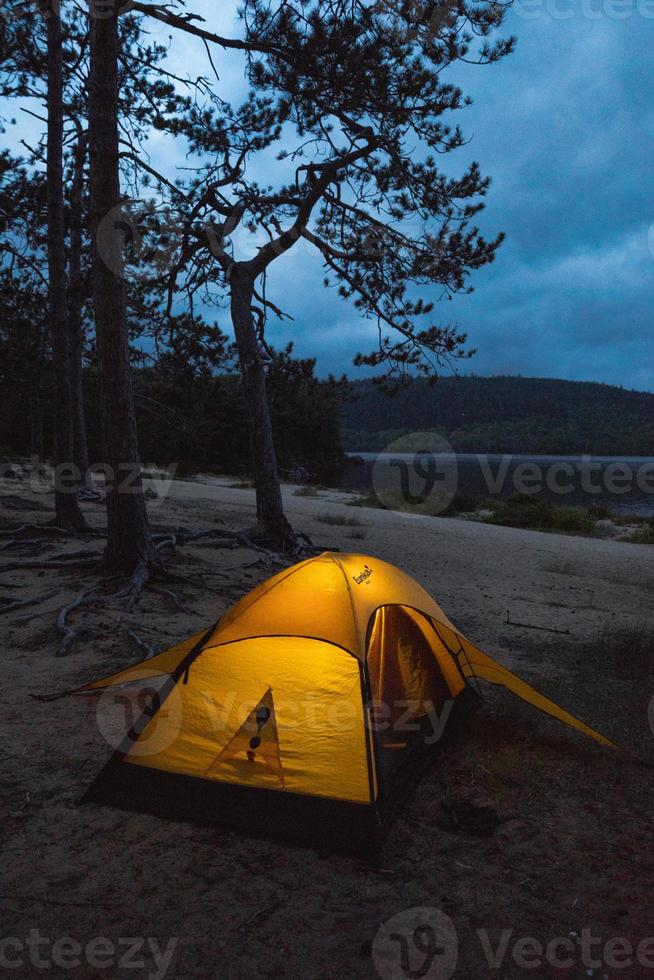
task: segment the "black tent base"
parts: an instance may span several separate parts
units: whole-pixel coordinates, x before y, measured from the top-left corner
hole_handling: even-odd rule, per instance
[[[480,703],[480,696],[469,686],[455,701],[443,737],[431,746],[421,739],[401,758],[400,763],[388,779],[383,779],[377,805],[361,804],[267,789],[254,788],[179,774],[126,762],[122,753],[116,752],[88,789],[79,803],[92,803],[206,825],[223,825],[245,835],[275,837],[318,849],[355,855],[371,863],[380,863],[384,840],[398,816],[403,804],[463,721]]]
[[[117,758],[110,761],[86,792],[80,803],[93,803],[207,825],[223,825],[249,836],[272,836],[319,849],[354,854],[366,860],[375,860],[381,844],[381,828],[374,806],[266,789],[253,788],[178,774],[124,762]]]

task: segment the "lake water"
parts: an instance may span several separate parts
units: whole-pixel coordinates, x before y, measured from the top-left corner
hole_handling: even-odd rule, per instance
[[[348,453],[349,460],[343,478],[343,487],[365,493],[373,491],[381,496],[399,494],[408,502],[419,501],[438,491],[446,498],[456,492],[490,498],[506,497],[516,492],[528,493],[562,505],[604,503],[614,514],[654,516],[654,457],[616,457],[580,455],[560,456],[512,454],[458,454],[420,451],[413,453]]]

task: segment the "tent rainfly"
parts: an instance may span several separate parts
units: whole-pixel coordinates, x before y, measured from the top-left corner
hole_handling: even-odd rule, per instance
[[[503,686],[536,707],[605,745],[615,744],[534,689],[470,642],[451,622],[433,598],[414,580],[394,566],[374,557],[327,552],[288,568],[259,585],[228,610],[214,625],[162,653],[78,689],[82,693],[161,678],[154,702],[145,709],[87,792],[83,800],[186,819],[224,824],[255,833],[271,833],[314,845],[367,853],[381,842],[401,802],[435,749],[444,728],[476,694],[470,684],[477,679]]]

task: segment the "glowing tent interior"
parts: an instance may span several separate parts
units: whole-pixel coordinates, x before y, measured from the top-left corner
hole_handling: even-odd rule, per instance
[[[430,595],[407,574],[378,558],[327,552],[282,571],[245,595],[214,625],[161,654],[78,689],[82,693],[162,677],[154,707],[144,711],[87,792],[85,800],[282,835],[303,842],[366,852],[382,839],[402,799],[438,739],[441,724],[472,694],[470,680],[479,679],[502,685],[526,701],[603,744],[614,744],[512,674],[461,634]]]

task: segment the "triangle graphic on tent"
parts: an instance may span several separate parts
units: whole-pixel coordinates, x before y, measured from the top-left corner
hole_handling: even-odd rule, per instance
[[[252,763],[259,762],[264,764],[279,777],[280,783],[284,788],[284,775],[280,758],[278,733],[272,692],[269,688],[236,732],[213,761],[207,770],[209,772],[220,764],[235,758],[243,758]]]

